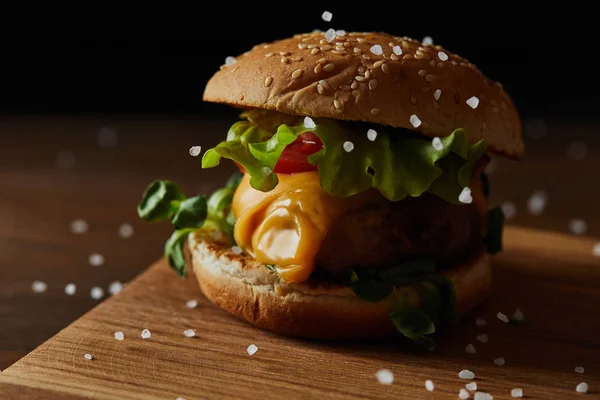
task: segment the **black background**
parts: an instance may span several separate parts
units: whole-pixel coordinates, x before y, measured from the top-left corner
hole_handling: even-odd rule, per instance
[[[525,3],[514,7],[498,3],[480,3],[477,7],[456,3],[446,10],[429,3],[407,4],[403,2],[344,2],[237,4],[233,2],[203,3],[187,8],[164,4],[147,5],[133,11],[85,2],[85,9],[72,4],[62,10],[30,4],[28,9],[2,12],[0,113],[187,113],[212,114],[224,111],[224,107],[203,103],[201,98],[204,85],[228,55],[237,55],[260,43],[315,29],[374,30],[421,39],[427,34],[438,44],[469,59],[491,78],[502,82],[515,101],[523,116],[565,115],[591,117],[600,103],[598,92],[598,53],[593,9],[564,3],[554,8],[546,4],[527,10]],[[333,12],[333,20],[329,24],[320,18],[324,9]]]

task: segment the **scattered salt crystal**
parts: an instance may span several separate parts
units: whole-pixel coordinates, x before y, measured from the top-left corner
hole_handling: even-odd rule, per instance
[[[394,381],[394,376],[392,372],[386,369],[382,369],[376,372],[376,377],[377,381],[381,384],[387,385],[391,385]]]
[[[476,336],[476,340],[477,340],[482,343],[487,343],[488,341],[488,336],[485,334],[481,334]]]
[[[346,31],[342,30],[336,30],[336,36],[338,37],[342,37],[346,35]]]
[[[587,393],[588,389],[588,384],[584,382],[580,383],[576,386],[576,391],[579,393]]]
[[[581,142],[571,142],[567,147],[567,156],[570,160],[575,161],[580,161],[584,159],[587,155],[587,147],[585,143]]]
[[[93,358],[91,354],[87,353],[84,356],[84,358],[88,360],[92,360]]]
[[[448,56],[445,52],[441,51],[439,53],[438,51],[438,56],[440,60],[445,61],[447,61],[449,57]]]
[[[482,392],[476,392],[474,398],[474,400],[493,400],[493,396],[488,393]]]
[[[545,136],[547,132],[547,127],[543,119],[539,118],[534,118],[526,122],[524,131],[527,136],[537,139],[539,139]]]
[[[114,281],[109,285],[108,290],[111,295],[115,295],[122,291],[123,287],[123,284],[119,281]]]
[[[475,348],[472,344],[468,344],[465,349],[465,351],[469,354],[476,354],[477,352]]]
[[[119,331],[114,333],[114,336],[116,340],[120,341],[124,340],[124,333],[121,331]]]
[[[308,117],[305,117],[304,120],[304,127],[310,129],[312,129],[316,127],[316,125],[312,118]]]
[[[435,150],[440,151],[443,149],[443,145],[440,138],[438,137],[434,137],[433,141],[432,139],[432,144]]]
[[[196,157],[201,154],[201,150],[202,150],[201,146],[191,146],[189,150],[189,154],[194,157]]]
[[[579,367],[575,367],[575,372],[578,373],[583,374],[584,372],[584,367],[578,366]]]
[[[503,366],[505,363],[505,359],[501,357],[494,359],[494,363],[499,366]]]
[[[185,398],[181,397],[177,397],[177,399],[175,400],[187,400]]]
[[[512,202],[506,201],[501,204],[501,209],[505,218],[507,219],[511,219],[515,217],[516,213],[516,205]]]
[[[577,235],[581,235],[586,233],[587,231],[587,223],[582,219],[571,219],[569,222],[569,228],[572,233]]]
[[[123,238],[127,238],[131,237],[134,233],[134,229],[133,226],[127,223],[124,223],[119,226],[118,232],[119,236]]]
[[[421,125],[421,121],[415,114],[411,115],[410,120],[411,125],[415,128],[417,128]]]
[[[72,233],[76,234],[80,234],[84,233],[88,231],[89,227],[88,223],[85,220],[81,219],[77,219],[73,221],[72,221],[70,225],[70,229]]]
[[[468,399],[470,396],[470,394],[464,389],[460,389],[458,396],[459,398],[465,400],[463,399]]]
[[[431,45],[433,44],[433,40],[431,36],[425,36],[422,41],[422,44],[425,45]]]
[[[98,253],[94,253],[90,255],[88,260],[90,265],[95,266],[102,266],[105,262],[104,256]]]
[[[403,54],[402,53],[402,48],[399,46],[397,45],[392,48],[394,54],[399,55]]]
[[[517,308],[514,313],[512,319],[518,322],[522,322],[524,319],[524,315],[522,311],[518,308]]]
[[[374,45],[370,48],[370,52],[378,56],[383,54],[383,50],[381,45],[377,44],[375,45]]]
[[[328,11],[324,11],[322,15],[322,19],[327,22],[330,22],[332,19],[333,15],[332,13]]]
[[[600,257],[600,241],[593,246],[592,252],[594,256],[599,257]]]
[[[185,336],[190,338],[195,336],[195,331],[192,329],[188,329],[183,332]]]
[[[32,283],[32,290],[36,293],[41,293],[46,291],[47,289],[47,285],[46,283],[42,281],[37,280]]]
[[[430,380],[426,380],[425,385],[426,390],[430,391],[430,392],[434,391],[435,387],[434,388],[434,383]]]
[[[546,206],[548,199],[548,195],[545,191],[537,190],[531,196],[528,200],[527,204],[528,210],[532,215],[540,215],[544,210]]]
[[[247,351],[248,355],[252,356],[253,355],[257,352],[258,348],[256,345],[252,344],[248,346]]]
[[[231,250],[234,254],[239,255],[242,253],[242,249],[240,247],[236,246],[233,246],[232,245]]]
[[[377,137],[377,132],[373,129],[369,129],[367,132],[367,136],[368,140],[373,141],[375,141]]]
[[[198,304],[197,300],[190,300],[186,302],[186,307],[191,308],[195,308],[199,305]]]
[[[475,378],[475,374],[471,371],[469,370],[461,370],[458,375],[460,377],[458,378],[464,379],[471,380]]]
[[[477,389],[477,383],[475,382],[470,382],[465,385],[466,389],[467,389],[471,391],[476,391]]]
[[[99,130],[97,139],[98,143],[101,147],[108,148],[116,146],[118,142],[118,138],[117,133],[113,128],[108,127],[104,127]]]
[[[441,91],[440,89],[436,89],[433,94],[435,100],[439,100],[441,96]]]
[[[328,43],[334,40],[336,36],[336,34],[335,30],[331,28],[326,31],[324,36]]]
[[[511,397],[515,398],[519,398],[523,397],[523,389],[519,388],[516,388],[511,390]]]
[[[354,149],[354,144],[350,141],[345,141],[343,144],[343,149],[347,152],[349,153],[350,152]]]
[[[469,204],[472,203],[473,198],[472,200],[471,189],[468,187],[464,187],[460,194],[458,198],[461,203]]]
[[[100,287],[93,287],[90,292],[90,296],[95,300],[97,300],[101,299],[104,295],[104,290]]]
[[[141,335],[142,339],[146,339],[151,337],[151,333],[148,329],[144,329],[141,333]]]
[[[226,66],[230,66],[236,63],[237,63],[237,61],[235,57],[229,56],[225,58],[225,64]]]
[[[473,96],[466,101],[466,102],[471,108],[475,109],[477,108],[479,104],[479,99],[475,96]]]
[[[487,324],[486,320],[482,318],[478,318],[475,322],[477,326],[485,326]]]
[[[67,295],[71,296],[75,294],[76,292],[76,286],[74,283],[70,283],[66,285],[64,290]]]
[[[502,321],[506,323],[510,322],[509,321],[508,317],[504,314],[500,312],[497,314],[497,318]]]
[[[71,151],[67,150],[63,150],[58,153],[56,157],[56,164],[59,168],[64,169],[68,169],[72,167],[75,163],[75,157],[73,153]]]

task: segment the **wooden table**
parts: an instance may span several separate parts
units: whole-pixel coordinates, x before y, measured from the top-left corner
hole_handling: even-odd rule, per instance
[[[175,180],[189,193],[206,193],[220,186],[233,168],[227,161],[217,169],[202,171],[199,159],[188,155],[189,147],[197,144],[207,148],[223,138],[233,119],[187,116],[174,118],[140,116],[118,117],[68,117],[21,116],[0,118],[0,369],[4,369],[45,341],[98,303],[90,297],[91,287],[100,286],[106,291],[112,281],[127,282],[161,256],[163,243],[169,232],[167,225],[148,225],[138,220],[135,207],[145,186],[156,177]],[[600,236],[600,187],[597,183],[597,173],[600,169],[600,136],[593,136],[598,127],[573,121],[546,121],[547,133],[543,138],[527,137],[528,155],[524,163],[498,159],[495,170],[490,175],[492,186],[491,202],[496,205],[506,200],[516,203],[517,214],[509,223],[569,233],[569,219],[582,217],[587,223],[589,235]],[[539,188],[548,192],[549,200],[546,210],[539,216],[531,215],[526,208],[527,198]],[[566,155],[568,143],[581,140],[587,144],[587,157],[580,161],[570,160]],[[110,148],[98,145],[98,131],[108,127],[117,133],[118,143]],[[77,235],[70,231],[70,223],[79,217],[89,223],[89,232]],[[57,166],[57,154],[66,150],[74,154],[74,164],[67,168]],[[117,234],[121,223],[130,223],[136,231],[131,238],[123,238]],[[87,262],[91,253],[101,253],[106,259],[104,266],[93,267]],[[34,279],[46,282],[49,288],[43,293],[33,293],[31,286]],[[74,297],[64,294],[64,286],[71,281],[78,286]]]

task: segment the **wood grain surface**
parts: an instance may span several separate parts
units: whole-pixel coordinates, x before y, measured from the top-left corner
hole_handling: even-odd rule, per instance
[[[202,297],[194,278],[182,281],[162,262],[155,264],[120,293],[98,306],[34,351],[0,374],[0,391],[7,399],[20,398],[175,399],[180,396],[186,399],[232,398],[245,399],[318,398],[373,399],[377,398],[414,399],[455,398],[468,381],[458,379],[459,370],[470,369],[475,373],[478,390],[492,394],[496,400],[510,398],[511,388],[522,388],[527,398],[546,399],[576,398],[575,386],[582,381],[590,384],[586,398],[600,398],[600,292],[600,260],[589,251],[595,240],[512,227],[505,231],[506,251],[494,259],[494,291],[489,300],[455,327],[437,334],[437,348],[431,352],[416,351],[396,341],[372,342],[322,342],[286,338],[256,329],[215,308]],[[506,324],[495,317],[499,311],[511,316],[518,306],[525,313],[526,321],[523,325]],[[391,370],[395,378],[393,385],[380,385],[374,375],[382,368]],[[427,392],[424,385],[427,379],[433,380],[435,391]],[[182,332],[194,328],[198,337],[188,339]],[[466,354],[465,347],[469,343],[475,346],[477,355]],[[198,308],[186,308],[186,301],[198,299]],[[145,327],[151,331],[152,337],[143,340],[140,335]],[[124,331],[125,339],[118,342],[113,336],[116,331]],[[246,350],[251,343],[259,347],[252,357]],[[484,318],[488,324],[482,327],[476,326],[475,318]],[[477,334],[488,335],[488,343],[476,341]],[[585,367],[584,375],[573,372],[576,365]],[[493,362],[498,356],[505,359],[505,365],[499,366]],[[94,360],[84,360],[84,353],[92,353]]]

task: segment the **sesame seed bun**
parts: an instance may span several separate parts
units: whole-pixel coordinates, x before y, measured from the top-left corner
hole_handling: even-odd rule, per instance
[[[201,230],[191,235],[188,242],[191,252],[194,271],[205,296],[218,307],[257,327],[285,335],[313,338],[327,338],[331,339],[391,337],[398,334],[389,317],[391,306],[391,298],[375,303],[367,302],[355,296],[349,287],[327,282],[311,280],[301,283],[286,283],[250,256],[234,253],[226,240],[216,239],[214,233]],[[446,272],[446,276],[454,283],[459,314],[465,314],[481,302],[488,294],[491,282],[491,271],[488,255],[483,252],[476,257]],[[408,294],[411,306],[417,306],[421,300],[419,293],[412,285],[396,289]]]
[[[316,32],[257,46],[227,63],[208,82],[204,94],[204,101],[224,103],[238,107],[256,107],[299,115],[369,122],[395,127],[417,130],[430,138],[447,136],[456,128],[465,128],[471,143],[485,138],[490,152],[517,159],[523,158],[524,149],[520,119],[513,103],[500,84],[487,78],[467,60],[438,46],[426,45],[413,39],[397,37],[382,33],[347,33],[328,42],[324,33]]]

